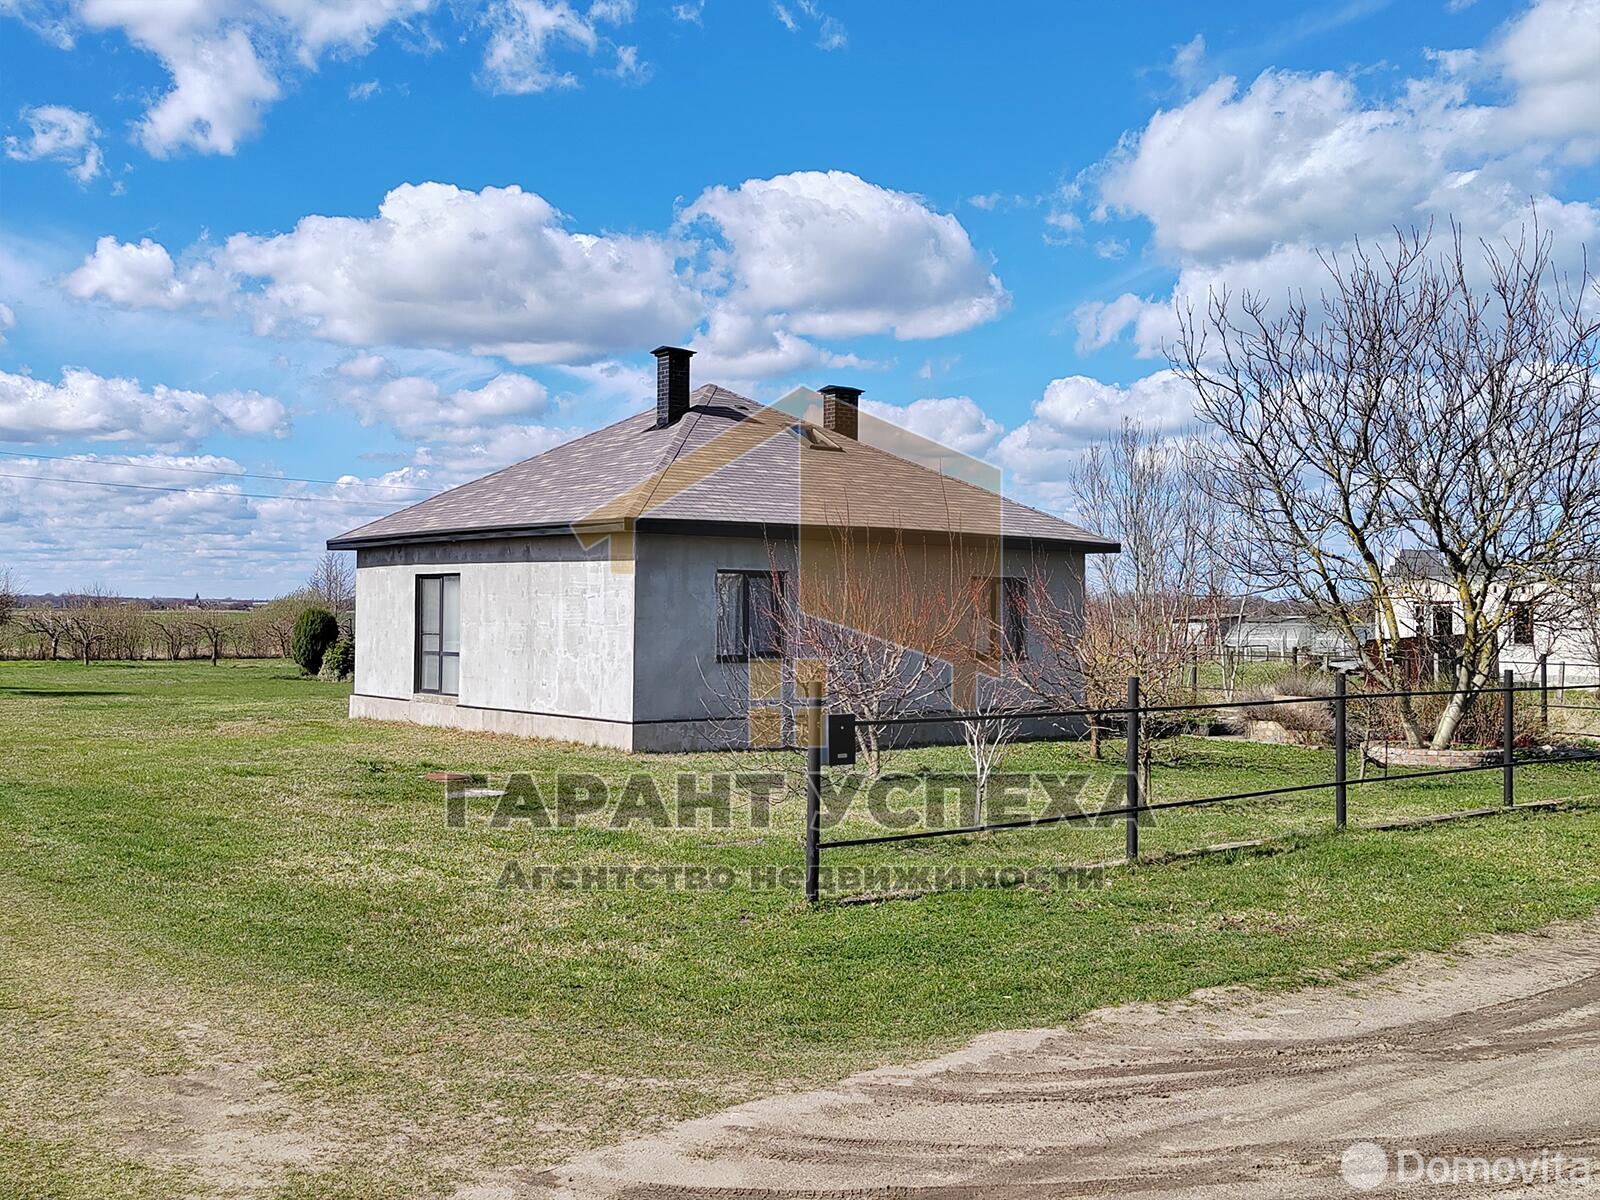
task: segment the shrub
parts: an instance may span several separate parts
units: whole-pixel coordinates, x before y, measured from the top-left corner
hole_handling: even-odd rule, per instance
[[[319,673],[319,678],[330,681],[340,681],[348,678],[353,674],[355,658],[355,649],[353,643],[345,637],[339,637],[328,649],[324,657]]]
[[[291,641],[291,657],[308,674],[317,675],[327,651],[338,637],[338,627],[336,619],[332,613],[323,608],[314,607],[304,610],[296,620]]]
[[[1330,677],[1291,672],[1267,686],[1242,692],[1239,696],[1241,715],[1247,720],[1277,723],[1291,733],[1319,737],[1332,734],[1333,725],[1333,706],[1320,698],[1331,698],[1335,687]],[[1261,703],[1299,697],[1307,697],[1304,703]]]

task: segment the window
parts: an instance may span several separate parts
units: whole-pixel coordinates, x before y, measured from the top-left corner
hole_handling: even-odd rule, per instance
[[[766,571],[718,571],[716,578],[717,626],[716,635],[716,653],[719,661],[734,662],[781,657],[784,650],[782,607],[786,576]]]
[[[417,631],[416,692],[457,695],[459,690],[460,575],[418,576],[416,597]]]
[[[1532,602],[1516,602],[1513,607],[1513,644],[1530,646],[1534,644],[1534,615]]]
[[[1437,604],[1432,607],[1432,627],[1433,639],[1440,643],[1449,643],[1453,641],[1454,635],[1454,617],[1453,606],[1446,604]]]
[[[1012,660],[1023,660],[1026,656],[1026,580],[1015,577],[979,580],[980,614],[977,651],[984,656],[993,656],[999,653]]]

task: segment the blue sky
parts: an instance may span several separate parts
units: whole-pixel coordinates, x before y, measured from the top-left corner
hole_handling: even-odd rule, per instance
[[[1073,457],[1126,414],[1174,430],[1188,422],[1187,401],[1163,368],[1173,302],[1222,284],[1275,291],[1316,285],[1315,252],[1453,215],[1478,237],[1516,236],[1533,207],[1570,262],[1595,238],[1600,112],[1600,2],[1323,4],[939,6],[909,3],[379,0],[0,0],[0,554],[34,591],[104,582],[128,593],[273,594],[297,583],[329,534],[639,409],[649,396],[648,349],[663,341],[696,347],[696,376],[772,400],[795,384],[854,383],[891,419],[995,461],[1024,500],[1066,511]]]

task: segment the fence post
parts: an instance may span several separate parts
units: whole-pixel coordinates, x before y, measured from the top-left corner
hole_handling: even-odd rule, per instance
[[[1126,819],[1126,858],[1129,863],[1137,862],[1139,853],[1138,811],[1141,805],[1139,764],[1140,748],[1140,678],[1136,674],[1128,679],[1126,726],[1126,807],[1128,811]]]
[[[1541,724],[1547,727],[1549,722],[1549,693],[1548,654],[1540,655],[1539,662],[1540,688],[1541,698]]]
[[[1503,732],[1502,747],[1503,803],[1506,808],[1514,805],[1514,768],[1513,764],[1515,684],[1514,673],[1511,669],[1505,669],[1503,676]]]
[[[809,681],[802,684],[802,696],[805,702],[806,760],[804,851],[805,859],[805,894],[807,902],[814,904],[819,901],[821,780],[823,755],[822,738],[822,683]]]
[[[1199,670],[1198,653],[1192,660],[1190,666],[1190,684],[1191,698],[1192,702],[1198,702],[1199,690],[1199,685],[1198,680]]]
[[[1347,677],[1341,670],[1335,678],[1334,730],[1335,770],[1335,817],[1336,829],[1345,829],[1347,819]]]

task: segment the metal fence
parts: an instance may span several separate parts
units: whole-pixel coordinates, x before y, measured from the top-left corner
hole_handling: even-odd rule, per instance
[[[1314,792],[1332,792],[1334,828],[1346,828],[1350,789],[1373,783],[1390,783],[1494,770],[1502,774],[1502,808],[1515,806],[1516,770],[1544,764],[1600,761],[1600,750],[1517,756],[1514,705],[1519,694],[1538,694],[1541,719],[1547,726],[1551,710],[1580,710],[1600,714],[1600,688],[1594,688],[1595,704],[1568,704],[1565,692],[1591,688],[1551,688],[1547,671],[1538,683],[1518,684],[1512,670],[1505,670],[1498,686],[1477,693],[1478,697],[1499,694],[1502,732],[1495,761],[1368,776],[1363,772],[1353,778],[1349,770],[1350,710],[1353,703],[1453,695],[1449,690],[1350,691],[1346,675],[1337,674],[1332,697],[1291,697],[1248,701],[1251,707],[1327,702],[1332,707],[1334,767],[1327,781],[1199,797],[1159,800],[1146,795],[1141,773],[1141,741],[1151,716],[1192,717],[1205,713],[1238,712],[1244,701],[1148,705],[1142,701],[1140,678],[1129,678],[1126,705],[1117,708],[1023,709],[1005,712],[950,712],[868,719],[849,714],[831,714],[825,709],[820,685],[813,685],[801,697],[807,714],[804,843],[806,899],[815,904],[820,898],[820,867],[823,851],[1122,818],[1125,826],[1125,861],[1138,862],[1140,823],[1158,811],[1193,808]],[[1120,716],[1125,738],[1125,798],[1122,804],[1092,811],[861,837],[824,839],[821,825],[823,770],[829,765],[854,764],[859,729],[885,730],[921,726],[958,727],[973,722],[1064,721],[1102,721]]]

